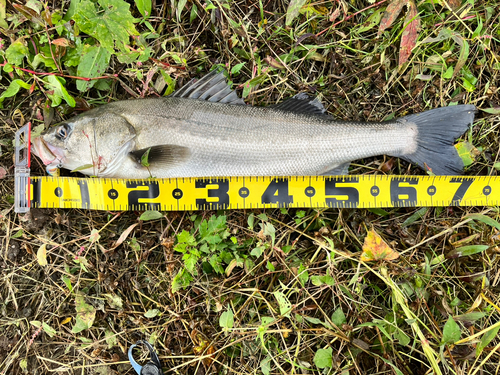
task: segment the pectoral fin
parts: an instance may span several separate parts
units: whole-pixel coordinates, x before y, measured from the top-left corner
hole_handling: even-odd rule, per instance
[[[129,153],[129,154],[136,162],[144,166],[167,168],[178,166],[188,160],[191,154],[190,149],[187,147],[175,145],[157,145],[133,151]]]

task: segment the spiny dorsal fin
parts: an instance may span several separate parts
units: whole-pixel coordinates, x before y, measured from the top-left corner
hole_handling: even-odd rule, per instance
[[[152,166],[159,166],[163,168],[173,167],[186,161],[191,155],[190,148],[176,145],[157,145],[155,146],[149,147],[142,149],[133,151],[128,154],[140,164],[145,161]],[[142,160],[144,155],[149,151],[149,154],[144,158],[148,160]]]
[[[314,98],[305,93],[300,93],[278,104],[272,106],[272,108],[301,114],[329,116],[326,112],[326,110],[319,100],[316,98]]]
[[[194,79],[180,89],[174,92],[171,97],[198,99],[229,104],[245,105],[245,101],[237,96],[236,92],[227,85],[226,79],[223,73],[216,70],[212,71],[200,79]]]

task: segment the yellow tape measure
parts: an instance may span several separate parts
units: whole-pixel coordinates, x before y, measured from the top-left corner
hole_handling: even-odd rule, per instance
[[[117,211],[132,210],[197,210],[292,207],[301,208],[322,208],[326,207],[349,208],[368,208],[434,206],[496,206],[500,204],[500,177],[412,176],[355,175],[351,176],[248,177],[198,178],[180,178],[141,180],[55,177],[30,177],[29,194],[32,208],[76,208]]]

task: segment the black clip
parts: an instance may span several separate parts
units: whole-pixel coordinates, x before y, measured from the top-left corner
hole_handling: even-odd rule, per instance
[[[154,349],[149,342],[140,340],[129,348],[128,355],[129,360],[132,366],[138,375],[163,375],[162,368],[159,358]],[[150,359],[144,366],[140,366],[135,360],[132,352],[134,348],[140,344],[144,344],[148,349],[150,353]]]

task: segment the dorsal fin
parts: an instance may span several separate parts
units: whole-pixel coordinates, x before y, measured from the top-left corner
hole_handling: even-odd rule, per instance
[[[200,79],[193,79],[180,89],[171,94],[171,97],[185,98],[206,100],[212,102],[217,102],[229,104],[245,105],[245,101],[237,96],[236,92],[227,85],[226,79],[223,73],[216,70],[212,71]]]
[[[278,104],[272,106],[272,108],[296,113],[312,115],[326,116],[330,117],[330,115],[326,113],[326,110],[319,100],[316,98],[312,97],[305,93],[300,93]]]

